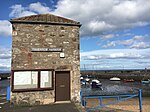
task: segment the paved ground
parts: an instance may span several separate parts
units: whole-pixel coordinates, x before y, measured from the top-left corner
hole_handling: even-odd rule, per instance
[[[24,107],[26,106],[22,107],[15,107],[12,105],[10,105],[10,103],[6,101],[6,96],[0,96],[0,112],[79,112],[79,111],[73,103],[65,103],[61,104],[63,103],[54,104],[38,106],[32,106]]]

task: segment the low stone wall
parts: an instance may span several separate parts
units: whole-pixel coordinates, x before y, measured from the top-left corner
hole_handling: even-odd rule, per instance
[[[15,104],[16,105],[36,105],[47,104],[54,103],[55,98],[54,91],[37,91],[33,92],[25,92],[13,93],[11,96],[11,103]]]

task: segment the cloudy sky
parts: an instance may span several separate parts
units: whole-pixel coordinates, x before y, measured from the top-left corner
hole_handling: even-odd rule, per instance
[[[10,70],[11,64],[11,43],[12,39],[11,30],[11,25],[9,21],[11,18],[15,18],[25,16],[39,14],[50,13],[72,19],[81,22],[82,26],[80,32],[80,42],[81,50],[80,48],[81,62],[81,69],[101,69],[99,70],[107,69],[139,69],[150,68],[150,7],[150,0],[2,0],[0,7],[0,15],[1,13],[0,20],[0,71]]]

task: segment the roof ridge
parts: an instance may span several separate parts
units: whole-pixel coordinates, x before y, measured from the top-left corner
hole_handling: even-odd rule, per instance
[[[9,21],[13,23],[14,22],[35,22],[33,23],[37,22],[50,23],[68,24],[79,25],[80,25],[80,22],[75,21],[71,19],[62,17],[63,16],[59,16],[52,14],[49,13],[45,14],[41,14],[26,16],[17,18],[13,18]]]

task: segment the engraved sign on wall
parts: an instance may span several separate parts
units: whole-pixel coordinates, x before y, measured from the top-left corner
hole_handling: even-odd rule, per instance
[[[62,48],[32,48],[31,51],[34,52],[62,52]]]

